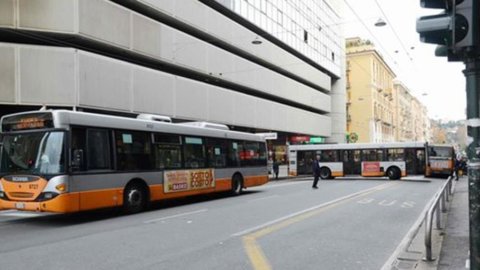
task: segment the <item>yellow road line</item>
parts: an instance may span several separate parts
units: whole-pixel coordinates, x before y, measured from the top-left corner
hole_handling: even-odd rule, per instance
[[[371,189],[369,189],[355,196],[350,197],[340,201],[334,202],[323,207],[315,209],[309,212],[302,213],[298,215],[279,222],[253,232],[242,237],[244,247],[252,265],[255,270],[268,270],[272,269],[271,265],[260,247],[257,243],[257,239],[266,235],[282,229],[291,225],[302,221],[314,216],[345,203],[376,192],[398,185],[398,182],[394,183],[387,183]]]

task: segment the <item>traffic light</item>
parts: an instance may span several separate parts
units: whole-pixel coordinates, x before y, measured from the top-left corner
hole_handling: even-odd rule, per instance
[[[436,50],[436,56],[448,56],[451,61],[461,60],[466,54],[475,51],[470,48],[479,45],[477,29],[478,25],[478,0],[421,0],[421,6],[425,8],[440,9],[444,9],[441,13],[434,15],[420,17],[417,21],[416,27],[422,42],[435,44],[439,45]]]

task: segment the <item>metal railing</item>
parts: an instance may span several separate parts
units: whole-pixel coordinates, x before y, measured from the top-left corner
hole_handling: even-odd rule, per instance
[[[435,214],[436,225],[436,229],[441,229],[441,212],[445,213],[447,209],[446,208],[446,202],[450,201],[451,196],[453,193],[453,177],[449,177],[446,182],[441,189],[435,196],[432,204],[427,212],[425,216],[425,244],[426,254],[424,260],[429,261],[436,260],[432,256],[432,226],[434,214]]]

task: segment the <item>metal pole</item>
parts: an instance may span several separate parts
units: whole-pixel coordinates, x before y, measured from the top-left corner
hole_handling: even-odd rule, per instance
[[[471,269],[480,269],[480,195],[480,146],[479,142],[480,128],[480,102],[479,98],[480,90],[480,60],[473,57],[465,60],[466,69],[463,71],[466,78],[467,110],[468,138],[469,144],[467,149],[469,161],[468,175],[469,187],[469,200],[470,254]]]

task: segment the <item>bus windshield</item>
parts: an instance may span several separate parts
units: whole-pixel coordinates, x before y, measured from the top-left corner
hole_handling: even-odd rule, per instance
[[[430,147],[429,148],[429,155],[430,157],[445,158],[451,158],[453,154],[452,151],[453,149],[450,147],[438,147],[432,146]]]
[[[38,174],[42,175],[63,173],[65,170],[64,139],[64,132],[58,131],[51,131],[47,132],[41,132],[17,134],[10,134],[4,135],[3,139],[2,154],[0,168],[0,173],[4,175],[9,174]]]

